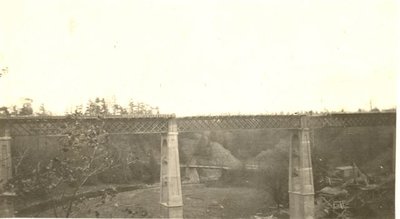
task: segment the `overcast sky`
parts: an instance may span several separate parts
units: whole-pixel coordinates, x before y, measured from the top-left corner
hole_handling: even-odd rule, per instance
[[[174,113],[181,115],[232,113],[257,113],[305,110],[356,110],[360,108],[369,109],[371,100],[373,106],[384,108],[394,107],[396,103],[397,27],[396,2],[383,0],[369,1],[364,0],[306,1],[217,1],[152,1],[148,0],[106,1],[41,1],[0,1],[0,68],[8,67],[9,72],[0,78],[0,105],[10,105],[19,102],[22,97],[32,98],[36,106],[44,103],[50,111],[62,113],[70,106],[87,102],[88,98],[116,96],[118,102],[125,104],[131,99],[159,106],[162,113]]]

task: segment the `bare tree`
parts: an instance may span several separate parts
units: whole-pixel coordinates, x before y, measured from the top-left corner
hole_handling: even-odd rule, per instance
[[[27,152],[26,150],[21,153],[15,167],[16,173],[9,185],[14,188],[18,195],[22,196],[40,192],[45,194],[53,200],[53,208],[54,216],[70,217],[74,209],[74,205],[85,200],[76,198],[82,188],[88,181],[92,177],[116,165],[116,150],[108,143],[108,134],[104,128],[104,120],[99,118],[95,121],[88,121],[84,119],[82,112],[76,112],[69,116],[62,133],[67,136],[59,139],[61,152],[56,156],[47,161],[39,161],[30,174],[19,174],[18,169],[22,162]]]

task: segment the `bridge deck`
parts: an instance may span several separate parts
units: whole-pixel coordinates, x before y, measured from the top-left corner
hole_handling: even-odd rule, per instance
[[[207,165],[180,165],[181,168],[192,168],[209,169],[221,169],[228,170],[235,169],[227,166]],[[247,164],[243,167],[247,170],[260,170],[261,168],[261,166],[260,165],[252,164]],[[238,169],[240,168],[235,168]]]

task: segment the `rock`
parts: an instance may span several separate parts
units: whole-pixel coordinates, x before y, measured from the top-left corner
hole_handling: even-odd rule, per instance
[[[342,195],[346,195],[348,194],[347,190],[339,188],[340,187],[331,187],[327,186],[329,187],[324,187],[324,188],[320,190],[320,193],[331,195],[337,196]]]
[[[218,201],[214,200],[210,202],[212,203],[210,204],[214,205],[218,205]]]
[[[226,149],[220,144],[216,142],[212,142],[210,143],[211,155],[211,159],[214,164],[219,166],[223,166],[233,168],[239,168],[242,166],[242,162],[234,156],[232,155],[230,151]]]

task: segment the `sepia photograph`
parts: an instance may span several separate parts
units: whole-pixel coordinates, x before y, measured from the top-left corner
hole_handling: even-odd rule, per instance
[[[399,101],[397,86],[399,65],[399,2],[392,0],[339,0],[331,1],[309,0],[109,0],[0,0],[0,218],[195,218],[294,219],[394,219],[396,206],[395,184],[396,166],[396,111]]]

